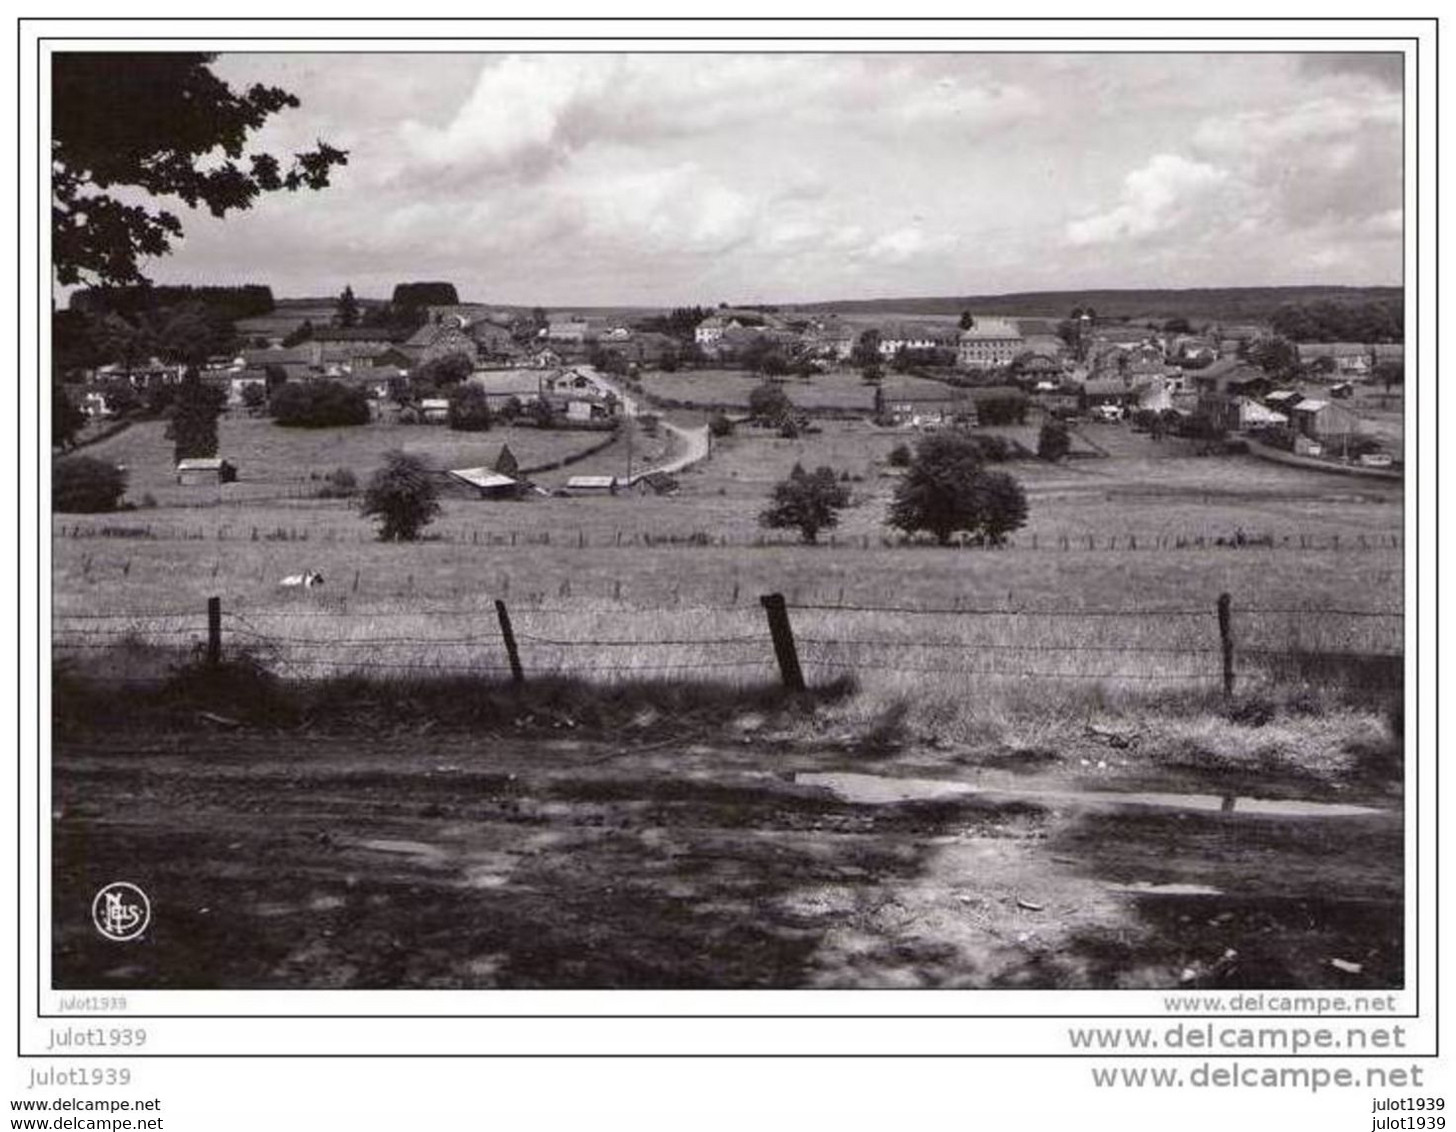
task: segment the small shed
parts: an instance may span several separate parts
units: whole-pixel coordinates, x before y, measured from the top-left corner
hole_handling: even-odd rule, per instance
[[[567,490],[574,494],[616,494],[616,478],[609,475],[580,475],[569,477],[566,486]]]
[[[1342,440],[1359,432],[1359,417],[1349,409],[1331,402],[1311,399],[1302,401],[1291,410],[1291,416],[1298,431],[1311,439],[1325,442]]]
[[[212,458],[187,458],[178,462],[176,466],[177,481],[179,485],[190,486],[210,484],[221,484],[233,482],[237,479],[237,469],[225,459],[214,457]]]
[[[448,421],[450,402],[445,398],[428,398],[420,401],[420,408],[423,419],[428,422],[435,423]]]
[[[526,486],[522,482],[487,467],[448,470],[447,475],[453,484],[465,488],[476,497],[483,499],[503,499],[516,498],[523,494]]]

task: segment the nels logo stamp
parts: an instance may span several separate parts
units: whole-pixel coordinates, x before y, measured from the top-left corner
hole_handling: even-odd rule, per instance
[[[150,904],[146,894],[137,886],[128,882],[118,881],[105,886],[97,892],[92,905],[92,918],[97,931],[105,938],[115,941],[129,941],[139,938],[149,925],[151,913]]]

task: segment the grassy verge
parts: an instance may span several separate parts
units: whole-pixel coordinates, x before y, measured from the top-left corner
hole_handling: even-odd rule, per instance
[[[1398,689],[1375,692],[1361,685],[1259,676],[1244,680],[1233,698],[1207,688],[1151,691],[1091,682],[1046,687],[1033,681],[1001,682],[972,697],[955,681],[839,675],[794,695],[768,680],[732,682],[626,675],[613,678],[548,673],[518,685],[498,675],[348,673],[316,679],[283,678],[256,656],[243,654],[212,669],[187,654],[136,641],[96,661],[59,660],[52,682],[57,737],[225,730],[275,734],[549,736],[605,743],[754,744],[768,751],[837,751],[843,763],[880,773],[1035,776],[1096,789],[1166,789],[1295,797],[1396,797],[1402,792],[1403,724]]]

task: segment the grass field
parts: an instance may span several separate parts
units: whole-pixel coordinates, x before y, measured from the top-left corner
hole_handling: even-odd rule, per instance
[[[1049,465],[1031,459],[1006,464],[1027,489],[1031,521],[1004,550],[902,545],[882,523],[898,475],[885,458],[914,434],[841,420],[792,441],[747,430],[717,443],[708,462],[681,475],[678,494],[487,502],[450,499],[421,544],[381,545],[349,500],[312,500],[310,475],[350,465],[362,479],[384,448],[404,444],[462,464],[489,462],[505,440],[523,464],[558,459],[597,435],[498,429],[474,438],[432,427],[383,425],[319,432],[283,430],[262,420],[227,419],[222,449],[241,463],[245,483],[224,488],[180,488],[169,482],[170,451],[156,425],[140,425],[98,447],[131,468],[134,494],[150,490],[161,506],[120,515],[55,517],[52,572],[60,651],[91,666],[107,641],[191,647],[200,639],[207,597],[221,597],[230,647],[247,649],[281,673],[310,679],[349,670],[394,675],[503,666],[492,602],[500,597],[513,609],[529,669],[613,680],[676,675],[748,684],[774,675],[757,597],[782,591],[794,605],[853,606],[864,612],[802,611],[794,614],[811,680],[853,673],[861,680],[866,721],[904,697],[970,727],[967,698],[1005,719],[1027,695],[1073,702],[1090,687],[1123,697],[1160,690],[1205,690],[1219,681],[1214,601],[1225,591],[1233,596],[1241,672],[1258,683],[1280,673],[1324,678],[1307,653],[1399,655],[1403,641],[1399,617],[1333,617],[1320,610],[1400,611],[1404,563],[1401,485],[1354,480],[1235,457],[1200,457],[1178,441],[1154,441],[1119,425],[1087,426],[1085,448],[1107,454]],[[853,504],[817,548],[757,524],[770,488],[796,463],[831,466],[846,476]],[[279,578],[311,569],[325,574],[326,586],[307,593],[280,591]],[[624,471],[620,444],[568,471]],[[1034,447],[1034,428],[998,430]],[[231,493],[235,486],[274,494],[255,502]],[[949,611],[939,618],[896,611],[915,608]],[[1364,670],[1334,672],[1347,685]]]
[[[653,371],[642,374],[639,382],[650,397],[689,405],[724,406],[737,410],[747,410],[751,391],[762,383],[763,378],[742,370],[697,369],[667,373]],[[836,369],[810,378],[786,377],[781,386],[795,406],[811,414],[817,411],[849,411],[871,413],[874,406],[874,386],[865,383],[857,369]],[[948,395],[949,388],[946,384],[910,375],[891,374],[884,379],[884,395],[888,399],[898,392],[924,397]]]
[[[162,510],[220,506],[230,515],[270,500],[306,498],[316,491],[320,479],[340,467],[349,469],[361,485],[382,462],[383,453],[396,448],[427,458],[436,466],[458,468],[493,464],[503,445],[509,445],[521,468],[555,463],[601,443],[603,433],[527,428],[496,428],[484,433],[465,433],[434,425],[402,425],[386,420],[352,428],[316,430],[287,428],[233,409],[219,421],[219,454],[239,468],[239,481],[224,487],[182,486],[176,483],[172,442],[166,439],[164,421],[143,421],[88,448],[85,454],[126,465],[128,476],[128,499],[135,503],[148,493],[162,505]]]
[[[1230,457],[1210,457],[1112,425],[1086,427],[1077,460],[1006,464],[1027,488],[1031,520],[1003,550],[900,544],[882,524],[897,478],[886,457],[915,434],[842,420],[792,440],[743,428],[681,477],[677,494],[449,502],[419,544],[381,545],[349,501],[309,499],[310,473],[372,466],[385,447],[421,445],[452,463],[486,462],[506,439],[523,464],[554,459],[597,435],[503,430],[468,439],[442,429],[384,426],[311,433],[229,418],[222,447],[265,499],[174,485],[160,427],[137,426],[100,446],[159,507],[51,520],[54,968],[58,987],[1394,987],[1403,979],[1402,487]],[[757,525],[770,488],[796,462],[845,472],[854,503],[816,548]],[[149,946],[123,965],[90,926],[89,902],[119,861],[166,914]],[[785,593],[809,692],[783,691],[759,595]],[[1217,596],[1231,593],[1236,692],[1224,697]],[[222,663],[203,664],[208,597],[222,600]],[[495,600],[508,607],[526,681],[511,681]],[[312,568],[327,578],[316,590],[281,590],[278,579]],[[620,444],[570,470],[623,471]],[[1033,428],[1002,432],[1034,447]]]

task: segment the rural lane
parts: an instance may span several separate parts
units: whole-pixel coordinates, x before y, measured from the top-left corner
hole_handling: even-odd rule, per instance
[[[673,435],[682,451],[672,458],[637,472],[627,481],[629,485],[652,473],[674,474],[707,458],[710,451],[709,431],[706,425],[691,429],[679,426],[662,419],[659,425]],[[591,366],[577,367],[615,394],[621,401],[625,416],[636,418],[640,412],[637,398]]]

